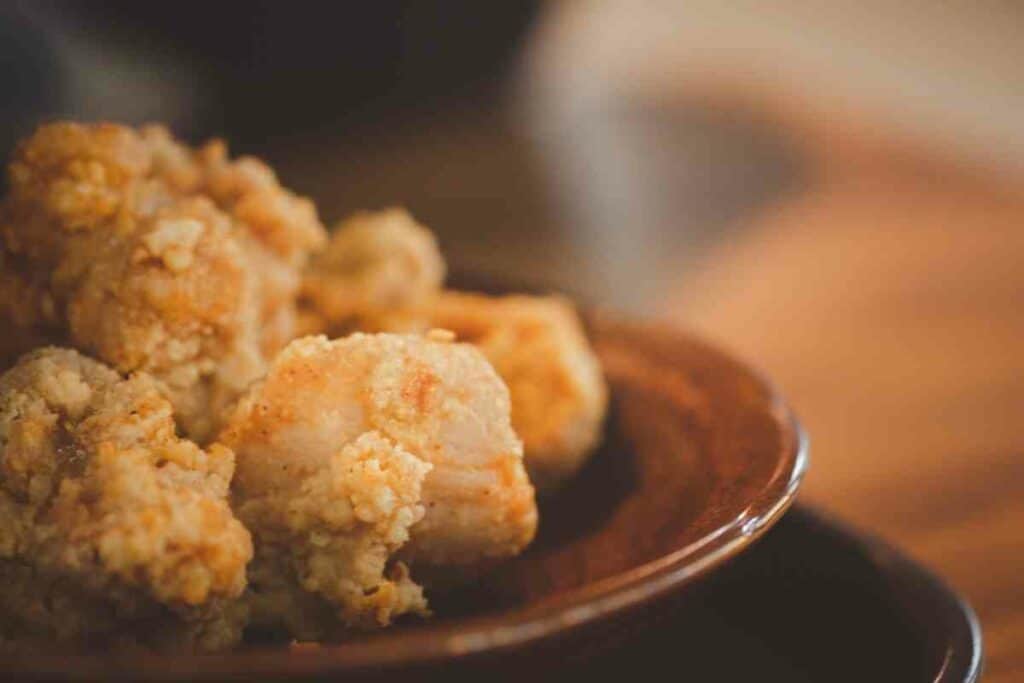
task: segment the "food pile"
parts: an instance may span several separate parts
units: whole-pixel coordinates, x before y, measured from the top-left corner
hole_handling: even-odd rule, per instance
[[[0,202],[0,605],[0,640],[13,649],[57,642],[69,649],[110,646],[212,651],[234,647],[252,630],[301,640],[342,639],[353,632],[387,626],[402,614],[429,615],[429,587],[416,577],[467,577],[523,551],[538,525],[535,494],[556,490],[579,469],[599,441],[608,389],[572,305],[559,297],[487,296],[444,289],[445,264],[433,234],[400,208],[355,214],[327,233],[312,202],[283,188],[272,170],[254,158],[231,159],[219,140],[192,150],[162,128],[56,123],[44,126],[20,145],[7,169],[8,193]]]

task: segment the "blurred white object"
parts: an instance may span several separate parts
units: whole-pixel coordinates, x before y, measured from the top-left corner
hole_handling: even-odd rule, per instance
[[[814,177],[876,159],[887,165],[900,158],[949,158],[967,166],[995,167],[1006,175],[1024,172],[1024,90],[1019,83],[1024,60],[1024,9],[1011,3],[857,2],[752,2],[608,0],[602,3],[558,2],[549,4],[526,50],[519,100],[565,214],[573,240],[585,253],[581,287],[607,305],[644,309],[658,306],[654,297],[693,261],[700,245],[798,179],[795,158],[816,165]]]
[[[665,1],[610,0],[600,3],[553,3],[534,37],[529,62],[530,79],[539,98],[577,101],[593,96],[596,90],[613,92],[617,97],[667,97],[729,91],[737,98],[768,99],[824,126],[884,127],[887,133],[974,162],[1024,173],[1024,87],[1020,87],[1024,57],[1024,4],[991,0],[946,2],[913,0],[897,3],[881,0],[822,2],[801,0],[767,3],[750,0],[722,3],[713,0]]]

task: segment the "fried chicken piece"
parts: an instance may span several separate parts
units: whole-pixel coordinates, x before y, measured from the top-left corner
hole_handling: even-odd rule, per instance
[[[608,401],[608,390],[598,361],[589,345],[577,314],[570,302],[560,297],[511,296],[495,297],[447,291],[438,298],[430,313],[430,325],[453,331],[459,339],[477,345],[508,386],[511,397],[512,424],[524,444],[525,463],[531,480],[540,493],[549,493],[578,471],[599,441]]]
[[[238,513],[256,533],[258,550],[251,574],[252,587],[247,596],[253,624],[284,626],[293,637],[302,640],[322,639],[338,632],[338,620],[347,627],[364,629],[385,626],[404,613],[428,614],[422,588],[413,582],[402,562],[388,562],[396,550],[408,541],[410,527],[423,517],[421,499],[422,482],[431,465],[406,452],[374,431],[366,432],[309,468],[295,464],[305,475],[286,479],[285,485],[252,497],[239,493]]]
[[[0,316],[22,336],[4,347],[6,357],[37,341],[37,331],[46,328],[42,338],[80,347],[125,373],[143,370],[152,374],[175,407],[177,420],[191,437],[205,442],[217,427],[222,410],[265,370],[265,361],[294,335],[295,299],[305,255],[326,239],[311,203],[282,189],[269,169],[253,159],[228,160],[223,145],[215,141],[195,152],[177,143],[161,128],[133,129],[107,124],[89,126],[63,123],[44,126],[20,147],[9,168],[10,192],[0,208],[0,230],[5,258],[2,288],[30,292],[49,305],[45,321],[30,318],[11,305],[0,306]]]
[[[65,298],[65,313],[70,339],[123,371],[145,370],[158,378],[161,389],[174,406],[176,415],[189,435],[205,442],[214,432],[223,411],[264,371],[265,363],[260,347],[257,289],[253,284],[254,276],[225,219],[206,199],[181,200],[138,222],[130,236],[118,241],[99,240],[95,245],[79,240],[77,249],[68,254],[65,265],[84,255],[94,255]]]
[[[49,347],[28,354],[0,378],[0,618],[0,629],[7,637],[53,639],[69,644],[120,642],[129,633],[141,642],[217,650],[231,645],[240,638],[242,619],[231,603],[245,587],[245,567],[253,552],[250,536],[228,507],[227,493],[234,466],[233,452],[217,443],[205,450],[176,436],[171,406],[148,376],[140,373],[124,380],[116,371],[71,350]]]
[[[554,490],[581,467],[598,442],[607,404],[607,387],[572,305],[564,299],[521,296],[496,298],[441,291],[445,267],[433,235],[401,209],[358,213],[338,226],[326,250],[312,259],[302,281],[300,328],[303,332],[341,335],[356,330],[376,332],[424,331],[432,327],[454,330],[460,338],[478,345],[510,388],[513,426],[524,442],[525,460],[532,481],[541,493]]]
[[[260,326],[264,353],[270,358],[295,336],[295,299],[300,287],[301,269],[305,266],[309,253],[322,248],[326,242],[326,232],[318,217],[314,204],[307,198],[297,196],[281,186],[272,169],[256,158],[248,157],[230,160],[224,142],[216,139],[194,151],[174,140],[165,128],[151,125],[141,129],[141,135],[153,153],[154,171],[178,194],[207,196],[240,228],[237,237],[260,281],[261,297]]]
[[[272,585],[276,573],[269,565],[289,568],[302,589],[334,604],[345,623],[358,626],[384,625],[403,612],[424,612],[426,605],[421,593],[395,555],[426,565],[471,565],[486,559],[507,557],[520,551],[533,537],[537,518],[532,489],[522,465],[521,444],[510,427],[508,391],[477,349],[417,335],[356,334],[336,341],[313,336],[293,341],[275,360],[267,376],[241,400],[220,439],[238,453],[238,468],[233,489],[237,512],[255,534],[258,550],[253,566],[254,616],[273,610],[298,636],[316,626],[302,621],[309,601],[287,585]]]
[[[312,259],[302,281],[301,300],[308,317],[305,332],[325,332],[334,337],[358,330],[385,329],[395,332],[426,331],[424,313],[439,293],[445,274],[445,265],[434,236],[429,230],[415,221],[405,209],[392,208],[374,212],[359,212],[340,223],[335,229],[326,248]]]

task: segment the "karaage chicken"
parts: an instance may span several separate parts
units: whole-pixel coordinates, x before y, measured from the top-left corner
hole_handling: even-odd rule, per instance
[[[295,299],[306,254],[326,239],[312,204],[282,188],[270,170],[255,159],[228,160],[223,145],[215,141],[195,152],[173,141],[163,128],[137,130],[109,124],[87,125],[60,123],[44,126],[20,146],[9,168],[9,193],[0,206],[0,233],[4,256],[3,289],[30,292],[50,307],[32,319],[10,303],[0,307],[5,323],[20,330],[5,346],[7,361],[41,337],[82,348],[124,373],[143,370],[151,374],[175,407],[175,417],[189,436],[205,442],[214,432],[225,408],[265,370],[265,361],[294,335]]]
[[[425,313],[440,291],[445,275],[445,265],[434,236],[429,230],[415,221],[404,209],[393,208],[380,211],[357,213],[340,223],[335,229],[326,248],[312,258],[303,276],[300,301],[309,321],[306,332],[324,332],[333,337],[357,330],[386,330],[396,332],[426,331]]]
[[[210,650],[231,646],[241,637],[242,617],[232,605],[245,586],[245,568],[252,554],[251,538],[228,506],[227,494],[234,467],[233,452],[216,443],[205,450],[176,436],[171,406],[148,376],[140,373],[124,380],[116,371],[71,350],[49,347],[28,354],[0,378],[0,631],[4,638],[55,639],[66,644],[122,642],[130,637],[140,642]]]
[[[402,612],[425,612],[426,602],[400,558],[413,566],[468,566],[517,554],[533,538],[537,517],[533,491],[523,467],[521,445],[510,426],[508,391],[478,350],[440,335],[356,334],[332,342],[321,336],[295,340],[276,358],[265,379],[244,396],[219,439],[238,453],[238,467],[233,486],[236,511],[255,536],[258,550],[252,573],[253,619],[285,623],[297,636],[315,628],[301,613],[316,614],[300,591],[322,597],[351,626],[383,625]],[[292,575],[285,583],[274,577]]]
[[[433,326],[453,331],[459,339],[477,345],[508,386],[511,398],[512,424],[523,442],[526,467],[533,483],[542,494],[552,491],[576,473],[599,442],[608,400],[608,392],[599,362],[590,347],[572,303],[560,297],[513,296],[495,297],[446,291],[436,301],[430,312],[429,322]]]
[[[325,251],[312,258],[302,281],[304,331],[341,335],[356,330],[372,332],[401,332],[440,328],[454,331],[460,339],[477,345],[507,384],[511,394],[513,426],[523,441],[526,465],[533,483],[542,494],[556,489],[581,467],[598,442],[607,405],[607,387],[572,304],[560,297],[490,297],[441,290],[445,267],[432,234],[401,209],[356,214],[338,227]]]
[[[19,147],[8,169],[8,193],[0,202],[0,328],[0,500],[0,651],[12,642],[218,650],[237,644],[249,628],[302,640],[345,637],[353,631],[387,626],[403,615],[429,615],[424,586],[458,582],[524,550],[537,530],[535,491],[551,492],[577,471],[597,444],[607,406],[607,387],[574,308],[560,297],[496,297],[444,291],[445,264],[433,234],[401,209],[359,213],[342,222],[329,240],[312,203],[282,187],[271,169],[254,158],[231,159],[219,140],[191,149],[160,128],[57,123],[43,126]]]

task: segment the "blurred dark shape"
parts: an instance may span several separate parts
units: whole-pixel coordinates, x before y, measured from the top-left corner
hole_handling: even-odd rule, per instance
[[[0,145],[5,152],[12,146],[18,132],[32,128],[41,113],[59,111],[63,105],[62,99],[64,75],[52,43],[52,35],[13,4],[0,4],[0,76]]]
[[[255,1],[150,3],[127,0],[93,3],[52,0],[36,3],[13,3],[0,10],[0,38],[4,43],[0,124],[5,132],[0,143],[8,153],[13,137],[24,135],[38,120],[63,116],[135,121],[142,116],[157,116],[169,121],[180,133],[193,138],[229,134],[235,148],[256,149],[268,138],[278,139],[327,125],[373,117],[392,110],[435,106],[443,100],[490,87],[498,79],[534,15],[538,2],[481,4],[467,0],[411,2],[336,3]],[[134,89],[157,89],[148,96],[155,104],[147,110],[134,103]],[[106,92],[90,92],[98,81]]]

